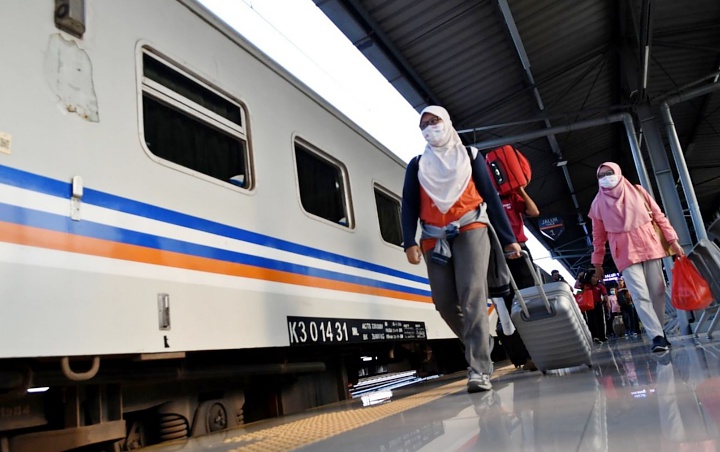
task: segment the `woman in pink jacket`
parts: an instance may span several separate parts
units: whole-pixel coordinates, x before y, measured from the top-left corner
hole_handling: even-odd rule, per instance
[[[592,220],[594,251],[591,260],[601,278],[603,274],[602,265],[605,253],[605,244],[609,241],[610,251],[617,268],[622,274],[632,298],[639,317],[648,335],[652,340],[652,352],[666,352],[670,345],[663,332],[666,287],[661,261],[667,254],[654,228],[652,220],[656,222],[675,254],[683,256],[684,252],[678,241],[676,232],[657,204],[647,191],[640,186],[633,185],[623,176],[619,166],[611,162],[605,162],[596,170],[600,189],[590,208],[589,216]]]

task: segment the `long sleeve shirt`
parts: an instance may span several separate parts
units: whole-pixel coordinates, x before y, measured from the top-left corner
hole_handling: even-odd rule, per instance
[[[482,197],[487,206],[488,215],[503,248],[517,241],[514,234],[497,192],[494,187],[484,159],[480,156],[471,160],[472,170],[472,179],[478,192]],[[401,213],[401,222],[403,234],[403,246],[405,250],[417,244],[416,238],[420,209],[420,184],[418,178],[418,165],[419,157],[415,157],[407,166],[403,190]]]
[[[665,257],[666,253],[651,221],[633,230],[613,233],[606,231],[603,220],[592,218],[594,251],[591,257],[592,264],[601,266],[605,255],[605,243],[609,242],[611,254],[618,270],[622,271],[629,266],[637,263]],[[669,244],[678,240],[676,232],[656,202],[643,188],[639,187],[652,214],[652,218],[657,224]]]

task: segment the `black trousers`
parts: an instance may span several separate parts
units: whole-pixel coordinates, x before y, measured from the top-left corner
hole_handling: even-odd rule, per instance
[[[628,332],[633,331],[631,332],[639,333],[638,317],[634,307],[632,304],[625,306],[621,306],[621,311],[626,328]]]
[[[606,315],[604,306],[601,302],[600,304],[596,304],[594,309],[586,311],[589,329],[593,338],[603,341],[607,340],[606,333]]]

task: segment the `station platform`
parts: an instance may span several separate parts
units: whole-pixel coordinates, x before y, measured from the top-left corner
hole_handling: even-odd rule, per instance
[[[465,373],[448,375],[403,388],[379,391],[372,396],[362,397],[295,415],[258,422],[213,435],[164,444],[144,449],[148,451],[376,451],[380,452],[421,451],[712,451],[720,450],[720,343],[687,336],[670,338],[673,348],[663,355],[650,353],[647,338],[639,336],[596,345],[593,352],[593,368],[581,367],[543,373],[518,370],[509,365],[497,367],[492,379],[493,389],[487,392],[467,394]]]

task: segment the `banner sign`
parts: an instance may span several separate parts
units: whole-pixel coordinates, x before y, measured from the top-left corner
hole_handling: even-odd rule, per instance
[[[558,216],[548,217],[540,218],[538,221],[539,228],[541,233],[552,240],[556,240],[564,231],[564,226],[563,219]]]

